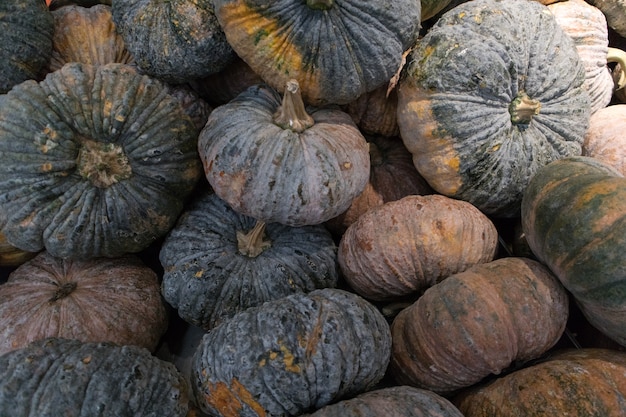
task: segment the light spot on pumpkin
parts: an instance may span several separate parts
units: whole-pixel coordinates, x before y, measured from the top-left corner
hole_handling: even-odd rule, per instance
[[[193,275],[197,278],[201,278],[204,272],[204,270],[202,269],[198,271]]]
[[[91,362],[92,358],[91,356],[87,356],[85,357],[80,361],[84,364],[89,364]]]
[[[351,162],[347,161],[345,162],[343,162],[341,166],[341,170],[348,170],[352,168],[352,166]]]
[[[296,358],[288,348],[282,344],[279,346],[283,356],[283,361],[286,370],[291,372],[300,373],[302,369],[296,363]]]
[[[220,381],[214,384],[208,383],[208,392],[204,397],[207,404],[212,407],[218,410],[220,414],[225,417],[239,417],[245,405],[249,406],[259,417],[266,417],[266,410],[255,400],[250,392],[234,377],[229,386],[224,382]]]
[[[41,167],[42,172],[47,172],[51,171],[53,167],[51,163],[47,162],[49,163],[44,163]]]

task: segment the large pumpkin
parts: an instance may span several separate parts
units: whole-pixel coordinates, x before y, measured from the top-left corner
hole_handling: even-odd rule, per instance
[[[161,82],[140,74],[132,67],[118,63],[96,66],[70,62],[60,70],[50,73],[42,82],[27,81],[15,87],[7,94],[0,111],[0,211],[5,213],[3,230],[8,242],[21,249],[36,252],[45,248],[54,256],[66,258],[112,257],[143,250],[172,227],[183,207],[183,201],[193,189],[201,174],[201,166],[196,150],[197,128],[185,113],[180,102],[168,94],[168,90]]]
[[[413,157],[416,168],[438,193],[470,202],[487,214],[498,217],[518,217],[523,190],[537,169],[553,160],[572,155],[579,155],[591,112],[589,96],[584,86],[585,72],[573,41],[560,27],[546,6],[532,0],[476,0],[462,3],[442,15],[411,52],[398,86],[398,122],[402,138]]]
[[[215,0],[215,13],[229,42],[240,57],[272,87],[282,92],[288,79],[296,79],[300,84],[305,102],[314,105],[321,105],[329,103],[346,104],[388,82],[400,67],[403,53],[416,40],[420,24],[421,4],[419,0],[396,0],[392,2],[384,0],[274,0],[270,5],[265,1]]]
[[[237,213],[214,193],[203,192],[195,198],[168,235],[161,247],[160,260],[164,270],[162,288],[163,297],[178,311],[179,316],[194,325],[209,329],[240,311],[297,292],[307,292],[315,289],[336,286],[339,274],[335,245],[332,236],[322,225],[295,227],[274,223],[267,224]]]
[[[538,171],[529,184],[524,194],[522,205],[522,226],[529,246],[537,258],[549,267],[576,299],[585,315],[592,324],[622,345],[626,347],[626,262],[624,255],[626,248],[626,179],[614,168],[592,157],[580,156],[555,161]]]
[[[264,84],[252,86],[228,103],[213,110],[198,140],[198,147],[208,181],[219,197],[223,199],[236,211],[267,223],[277,222],[292,226],[298,226],[318,224],[337,216],[346,210],[356,196],[362,192],[369,178],[370,164],[367,142],[348,114],[333,106],[315,108],[305,107],[297,81],[291,80],[283,97],[274,89]]]
[[[383,315],[371,304],[356,294],[338,289],[319,289],[306,294],[298,293],[251,308],[239,313],[207,333],[202,340],[194,356],[192,382],[196,400],[202,410],[212,416],[237,417],[295,416],[372,389],[383,377],[389,361],[391,338],[388,324]]]

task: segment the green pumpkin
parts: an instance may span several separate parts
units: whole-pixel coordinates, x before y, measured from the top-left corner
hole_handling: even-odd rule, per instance
[[[170,230],[182,210],[185,198],[190,194],[201,174],[201,166],[196,149],[198,129],[186,114],[180,102],[169,95],[167,87],[157,80],[141,75],[132,67],[117,63],[95,66],[78,63],[69,63],[40,82],[27,81],[15,87],[8,93],[0,110],[0,209],[4,214],[2,228],[8,242],[21,249],[36,252],[45,248],[54,256],[65,258],[113,257],[143,250]]]
[[[52,41],[54,30],[54,19],[43,0],[1,0],[0,5],[0,56],[0,94],[4,94],[17,84],[30,79],[37,79],[42,71],[48,63],[52,54]]]
[[[338,280],[337,248],[329,231],[321,225],[292,227],[276,223],[267,224],[237,213],[215,194],[206,191],[196,197],[182,215],[161,246],[160,260],[164,270],[162,288],[163,297],[177,310],[180,317],[197,326],[209,329],[245,309],[298,292],[308,292],[318,288],[335,287]]]
[[[534,173],[541,167],[556,159],[580,154],[591,114],[590,99],[584,86],[585,72],[573,40],[562,30],[547,7],[534,0],[476,0],[462,3],[443,14],[409,54],[398,87],[398,122],[401,136],[419,172],[438,193],[472,203],[485,213],[494,217],[517,217],[523,191]]]

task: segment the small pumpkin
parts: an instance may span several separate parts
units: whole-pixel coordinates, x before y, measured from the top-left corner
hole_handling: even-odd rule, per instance
[[[584,87],[585,71],[573,41],[560,27],[547,7],[536,1],[479,0],[462,3],[442,15],[409,54],[398,85],[398,123],[403,141],[411,153],[417,169],[437,193],[470,202],[491,217],[518,217],[523,190],[537,169],[553,160],[572,155],[579,155],[591,112],[589,95]]]
[[[395,201],[391,201],[370,209],[359,217],[343,234],[339,244],[338,261],[344,278],[356,292],[368,299],[379,301],[396,299],[410,295],[414,296],[451,275],[462,271],[475,264],[493,261],[498,243],[498,234],[496,228],[489,218],[469,203],[435,194],[430,195],[409,195]]]
[[[297,81],[291,79],[282,98],[276,90],[264,84],[252,86],[228,103],[214,109],[198,139],[198,149],[207,179],[217,195],[224,200],[237,212],[267,223],[276,222],[291,226],[299,226],[320,224],[344,212],[355,197],[363,191],[369,178],[370,162],[367,142],[348,114],[334,106],[313,108],[305,107]]]
[[[242,311],[209,332],[203,337],[193,359],[192,384],[196,401],[202,411],[212,416],[234,417],[295,416],[372,389],[384,376],[389,360],[391,341],[388,323],[376,307],[354,293],[339,289],[325,288],[305,293],[297,293]]]
[[[612,167],[592,157],[578,156],[555,161],[541,169],[531,180],[524,194],[522,205],[522,226],[529,246],[537,258],[549,267],[572,294],[590,323],[622,345],[626,346],[626,265],[624,258],[626,243],[626,178]]]
[[[140,74],[131,66],[119,63],[94,66],[80,63],[68,63],[61,69],[51,73],[40,83],[31,80],[14,87],[6,96],[0,111],[0,209],[5,214],[3,231],[9,243],[23,250],[37,252],[45,248],[54,256],[65,258],[113,257],[141,251],[168,232],[183,208],[183,203],[201,176],[201,165],[196,148],[198,130],[177,100],[168,94],[168,89],[160,81]]]
[[[583,145],[583,155],[598,159],[604,163],[613,167],[623,175],[626,176],[626,139],[623,134],[626,128],[626,104],[622,103],[608,106],[595,112],[590,119],[590,125],[585,137]]]
[[[265,2],[254,2],[239,0],[215,0],[215,13],[230,44],[239,56],[270,86],[282,92],[289,79],[296,79],[301,87],[304,101],[308,104],[319,106],[331,103],[346,104],[388,82],[400,67],[403,52],[417,39],[420,25],[421,5],[420,0],[397,0],[392,2],[380,0],[361,1],[357,0],[281,0],[273,1],[270,8]]]
[[[71,417],[105,415],[120,417],[154,416],[185,417],[189,408],[188,385],[174,365],[154,357],[148,350],[135,346],[120,346],[110,343],[84,343],[74,339],[48,338],[0,356],[0,415],[19,417],[53,417],[64,416]]]
[[[503,257],[490,262],[475,265],[460,273],[450,276],[427,290],[410,306],[400,311],[391,324],[392,338],[392,354],[390,364],[390,373],[398,383],[411,385],[447,395],[475,384],[492,375],[497,375],[513,365],[539,358],[558,342],[566,326],[568,314],[568,294],[548,268],[537,261],[519,257]]]
[[[317,288],[336,287],[339,275],[335,243],[332,236],[323,225],[292,227],[276,223],[265,223],[237,213],[214,193],[205,191],[195,197],[161,245],[160,260],[164,270],[162,288],[163,297],[178,311],[179,316],[191,323],[208,330],[242,310],[297,292],[308,292]]]
[[[621,417],[626,414],[626,405],[624,401],[626,394],[626,353],[608,349],[587,349],[557,351],[539,363],[515,371],[505,376],[468,389],[452,399],[465,417],[520,416]]]
[[[0,4],[0,55],[0,95],[8,92],[13,86],[30,79],[38,79],[51,57],[52,53],[52,42],[54,30],[54,20],[51,13],[42,0],[3,0]]]

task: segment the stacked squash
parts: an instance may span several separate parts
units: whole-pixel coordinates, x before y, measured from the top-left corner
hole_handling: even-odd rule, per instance
[[[624,416],[625,313],[624,177],[616,157],[600,159],[609,133],[597,129],[594,116],[620,108],[612,102],[623,83],[615,63],[626,65],[609,42],[614,18],[582,0],[548,1],[524,0],[421,1],[291,0],[260,2],[238,0],[104,1],[9,1],[0,14],[7,44],[0,99],[0,236],[20,255],[4,266],[0,300],[0,415],[68,415],[327,416],[341,415],[458,416],[541,414]],[[602,349],[570,332],[587,324],[610,346]],[[585,36],[566,25],[573,20],[594,32]],[[20,31],[38,32],[26,49]]]

